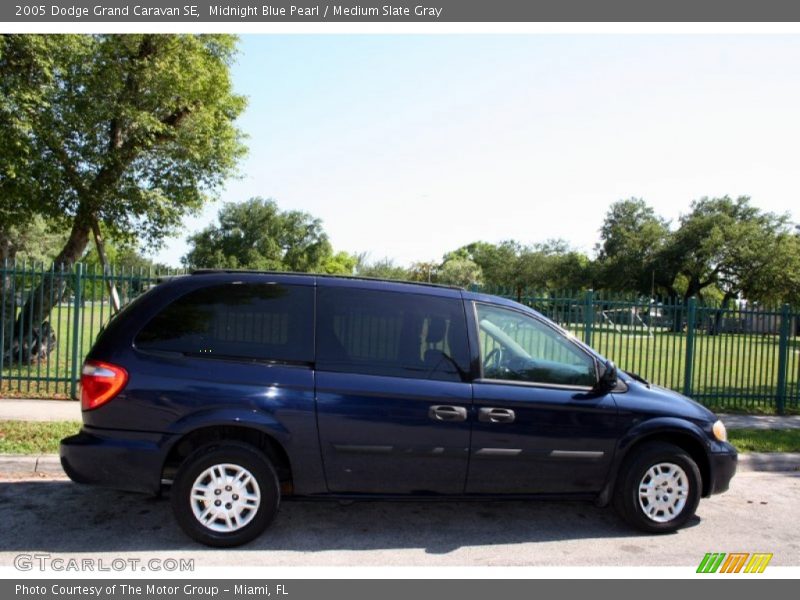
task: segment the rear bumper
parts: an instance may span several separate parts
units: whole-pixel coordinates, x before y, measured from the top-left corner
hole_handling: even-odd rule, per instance
[[[738,461],[738,454],[734,447],[726,443],[722,451],[718,452],[713,452],[709,454],[710,469],[710,482],[707,495],[718,494],[727,491],[731,480],[736,472]]]
[[[161,486],[161,471],[165,460],[169,437],[161,434],[113,430],[106,430],[84,427],[78,434],[62,439],[60,446],[60,458],[62,466],[67,475],[75,482],[131,491],[158,493]]]

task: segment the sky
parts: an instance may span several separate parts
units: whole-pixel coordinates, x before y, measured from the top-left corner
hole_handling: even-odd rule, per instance
[[[632,35],[628,34],[428,35],[263,35],[242,36],[238,59],[232,70],[235,92],[248,96],[248,108],[237,124],[248,136],[249,156],[241,163],[239,179],[229,181],[219,198],[196,217],[187,218],[183,231],[154,256],[160,262],[177,266],[188,249],[186,237],[213,222],[223,202],[240,202],[255,196],[274,199],[282,210],[303,210],[321,219],[336,251],[367,252],[371,261],[390,257],[399,264],[440,259],[445,252],[477,240],[493,242],[512,239],[529,244],[562,237],[577,249],[592,254],[604,215],[613,201],[640,196],[673,223],[689,210],[691,201],[704,196],[748,195],[760,209],[800,216],[800,35]]]

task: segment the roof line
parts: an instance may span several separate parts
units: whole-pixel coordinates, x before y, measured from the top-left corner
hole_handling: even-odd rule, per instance
[[[284,271],[272,271],[240,269],[197,269],[191,271],[191,275],[223,274],[228,273],[232,274],[275,275],[281,275],[313,277],[332,279],[359,280],[367,281],[405,284],[463,291],[464,288],[453,285],[442,284],[405,280],[400,280],[362,276],[348,275],[311,273]]]

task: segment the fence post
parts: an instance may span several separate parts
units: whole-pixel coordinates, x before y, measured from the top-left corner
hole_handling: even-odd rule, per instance
[[[696,299],[694,296],[688,299],[687,316],[687,332],[685,354],[685,366],[683,392],[684,396],[690,396],[692,392],[693,366],[696,317]]]
[[[82,302],[83,270],[83,264],[78,262],[75,266],[74,289],[73,325],[72,332],[71,374],[70,395],[72,399],[77,399],[77,384],[79,379],[80,339],[81,314]]]
[[[5,326],[7,317],[6,314],[6,306],[8,302],[8,291],[6,288],[6,279],[8,263],[8,259],[6,257],[0,267],[0,384],[3,380],[3,371],[5,355],[6,339],[6,335]]]
[[[584,301],[584,342],[591,347],[592,339],[592,334],[594,319],[594,291],[590,289],[586,291]]]
[[[781,320],[779,338],[779,347],[778,370],[776,397],[776,407],[778,414],[784,415],[785,411],[785,404],[787,385],[788,357],[790,322],[791,318],[789,304],[783,304],[781,312]]]

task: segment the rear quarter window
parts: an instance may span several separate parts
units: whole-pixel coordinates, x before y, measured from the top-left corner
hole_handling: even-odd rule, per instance
[[[147,352],[169,352],[209,358],[232,359],[238,358],[285,362],[313,362],[313,333],[314,291],[312,287],[277,284],[228,283],[210,286],[187,293],[174,301],[146,324],[136,337],[134,343],[137,349]]]

